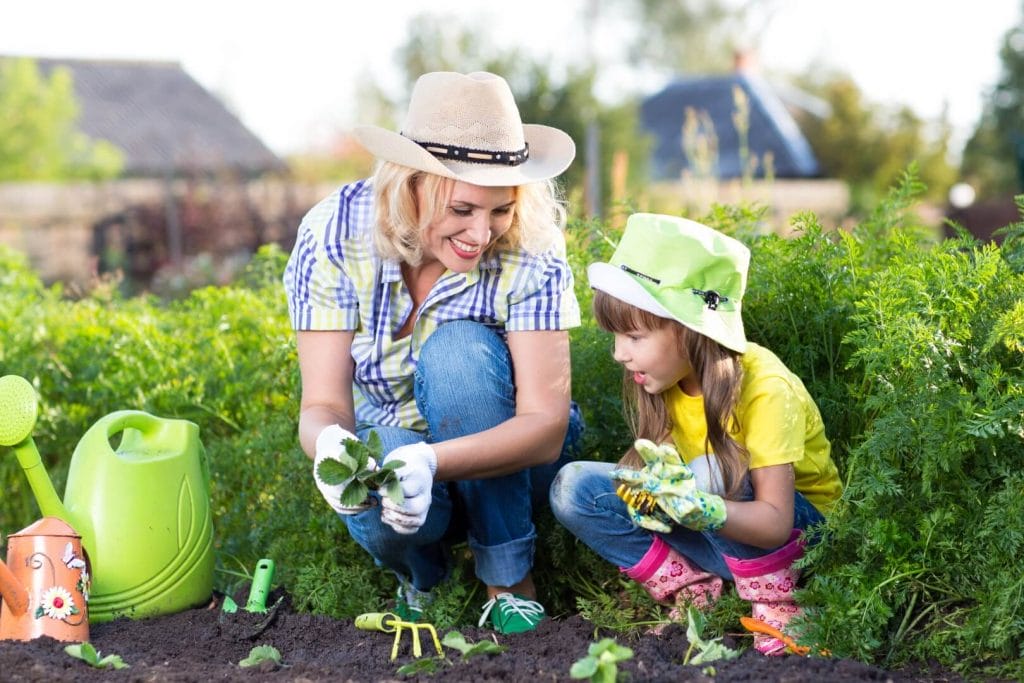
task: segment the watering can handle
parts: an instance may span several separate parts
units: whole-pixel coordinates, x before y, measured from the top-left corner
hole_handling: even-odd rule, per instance
[[[127,429],[135,429],[145,436],[152,437],[158,435],[160,431],[166,428],[169,420],[155,416],[144,411],[134,410],[123,410],[110,413],[99,420],[88,431],[96,430],[102,432],[108,442],[114,435]],[[198,445],[201,475],[208,491],[211,481],[209,465],[203,445],[200,441]],[[182,420],[172,420],[176,422],[185,422]]]
[[[161,428],[162,420],[144,411],[130,410],[124,410],[111,413],[99,420],[94,426],[102,426],[108,439],[116,434],[129,428],[135,429],[146,434],[155,432]]]

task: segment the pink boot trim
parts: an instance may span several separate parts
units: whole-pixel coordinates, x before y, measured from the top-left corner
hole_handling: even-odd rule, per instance
[[[800,572],[792,567],[793,563],[802,556],[804,543],[799,530],[794,530],[785,546],[764,557],[751,560],[746,560],[725,556],[726,562],[734,576],[737,593],[740,597],[751,602],[753,617],[785,632],[790,620],[803,612],[792,597]],[[785,645],[779,639],[763,634],[755,634],[754,648],[765,655],[780,655],[785,653]]]
[[[743,577],[759,576],[791,566],[796,560],[803,556],[804,541],[801,530],[793,529],[786,544],[769,554],[758,558],[750,559],[741,559],[729,556],[723,556],[734,576]]]
[[[674,603],[693,604],[704,608],[720,596],[722,585],[720,577],[695,567],[690,561],[672,549],[660,537],[655,536],[648,551],[634,567],[620,569],[628,576],[642,585],[655,601],[666,604]]]
[[[646,582],[664,563],[671,549],[660,537],[655,535],[648,550],[638,563],[630,568],[621,568],[619,569],[632,579],[640,583]]]

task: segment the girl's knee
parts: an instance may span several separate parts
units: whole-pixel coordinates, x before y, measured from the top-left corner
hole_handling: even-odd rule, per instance
[[[576,462],[570,462],[562,467],[556,475],[549,490],[549,500],[552,511],[559,520],[564,520],[573,515],[579,509],[581,501],[589,497],[591,501],[597,494],[603,479],[607,481],[607,475],[596,471],[593,465],[598,463]]]

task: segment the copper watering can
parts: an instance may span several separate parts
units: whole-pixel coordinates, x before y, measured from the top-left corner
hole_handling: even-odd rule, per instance
[[[93,574],[93,591],[89,617],[94,624],[120,617],[141,618],[177,612],[208,601],[213,583],[212,515],[209,498],[209,469],[196,424],[185,420],[163,419],[141,411],[125,410],[111,413],[98,420],[81,438],[71,458],[63,501],[57,496],[31,435],[37,417],[38,401],[34,387],[22,377],[11,375],[0,377],[0,447],[12,446],[43,515],[62,519],[78,531]]]
[[[3,600],[0,610],[0,640],[27,640],[46,636],[62,641],[85,642],[89,640],[87,605],[90,581],[89,568],[83,554],[80,536],[68,525],[55,517],[45,517],[21,531],[8,536],[7,563],[0,562],[0,594]]]

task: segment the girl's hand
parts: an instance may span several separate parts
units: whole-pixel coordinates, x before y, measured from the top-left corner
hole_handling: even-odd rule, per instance
[[[726,508],[724,500],[719,496],[699,490],[693,472],[682,461],[675,448],[669,444],[657,445],[647,440],[637,440],[634,447],[646,463],[642,471],[618,469],[612,471],[612,477],[629,484],[634,489],[645,492],[654,498],[658,506],[671,520],[688,528],[699,531],[713,531],[721,528],[726,522]]]

